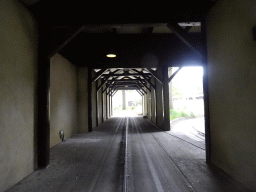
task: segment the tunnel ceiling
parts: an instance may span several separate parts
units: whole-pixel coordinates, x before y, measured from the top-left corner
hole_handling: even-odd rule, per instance
[[[196,53],[192,50],[183,42],[167,27],[166,23],[174,23],[179,25],[183,30],[187,32],[186,36],[193,43],[191,44],[200,50],[203,46],[201,42],[201,28],[200,24],[204,19],[207,12],[215,2],[214,0],[195,0],[191,1],[183,0],[163,3],[159,2],[136,3],[119,1],[114,3],[107,1],[102,2],[78,0],[74,1],[56,0],[19,0],[24,3],[38,21],[42,31],[48,34],[47,39],[49,47],[48,51],[50,56],[56,53],[60,54],[79,67],[86,66],[92,66],[95,68],[103,68],[107,66],[110,68],[142,68],[146,67],[153,68],[166,63],[172,66],[179,66],[185,63],[201,63],[202,58],[200,54]],[[109,51],[115,51],[117,58],[107,58],[106,55]]]

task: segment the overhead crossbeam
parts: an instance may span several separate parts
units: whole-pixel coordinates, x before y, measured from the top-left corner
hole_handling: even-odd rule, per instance
[[[153,89],[155,89],[155,85],[152,84],[147,78],[144,74],[144,73],[139,71],[135,69],[131,69],[134,71],[140,74],[140,76],[141,76],[145,79],[144,80],[148,82]],[[142,79],[139,77],[136,77],[136,79],[140,80],[142,83]]]
[[[104,68],[102,69],[98,72],[96,74],[92,79],[91,82],[92,83],[100,78],[103,74],[103,73],[107,72],[105,71],[109,69],[108,68]]]
[[[102,76],[105,77],[110,76],[114,77],[118,77],[125,76],[123,77],[134,76],[139,76],[142,74],[138,73],[123,73],[121,74],[107,74]],[[147,75],[150,75],[150,73],[144,73],[145,77]]]
[[[168,23],[166,26],[181,40],[190,48],[195,52],[200,54],[201,55],[202,55],[201,51],[194,47],[190,41],[187,35],[187,30],[183,29],[182,27],[177,24],[179,23]]]
[[[162,84],[163,84],[163,80],[162,79],[156,72],[151,69],[147,68],[145,68],[154,78]]]
[[[138,84],[144,86],[147,90],[151,92],[151,89],[147,87],[146,82],[144,85],[141,81],[140,84]]]

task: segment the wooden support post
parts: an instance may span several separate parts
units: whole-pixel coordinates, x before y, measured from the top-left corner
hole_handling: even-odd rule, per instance
[[[206,154],[206,161],[207,163],[211,163],[211,145],[210,128],[210,123],[209,104],[209,97],[208,84],[209,86],[208,79],[208,73],[209,75],[208,68],[208,59],[207,50],[206,31],[206,24],[204,19],[201,23],[202,42],[204,43],[203,62],[204,66],[203,67],[204,72],[203,81],[204,100],[205,116],[205,136]]]
[[[106,93],[105,92],[106,105],[106,113],[105,111],[106,115],[106,121],[108,118],[108,106],[109,102],[108,104],[109,100],[108,102],[108,97]],[[103,93],[104,93],[104,92],[103,91]]]
[[[99,103],[98,95],[98,91],[96,90],[96,107],[95,105],[96,109],[96,126],[98,126],[98,101]],[[98,83],[98,81],[96,81],[96,87],[97,89]]]
[[[156,90],[155,88],[156,94],[156,125],[161,128],[163,129],[164,124],[163,117],[163,85],[158,81],[155,82],[156,86]],[[161,74],[161,70],[159,67],[157,71],[156,71],[158,74],[159,75]]]
[[[151,111],[152,118],[152,122],[156,124],[156,104],[155,93],[155,89],[151,89],[151,107],[152,113]],[[155,78],[154,78],[149,79],[153,82],[151,83],[155,83]]]
[[[39,49],[37,73],[38,77],[37,88],[37,96],[36,108],[35,121],[37,125],[35,131],[35,141],[37,142],[35,146],[36,151],[35,156],[35,168],[45,168],[49,165],[50,161],[50,105],[49,107],[50,101],[50,57],[49,59],[47,51],[50,45],[51,44],[44,40],[49,40],[49,34],[47,30],[46,32],[47,27],[40,23],[39,32]]]
[[[163,127],[165,131],[169,131],[170,129],[170,116],[169,99],[169,88],[168,71],[168,66],[166,65],[165,64],[162,68],[163,84],[163,93],[164,109],[164,127]]]
[[[126,110],[126,95],[125,90],[122,90],[122,110]]]
[[[113,100],[112,96],[110,96],[111,98],[111,116],[113,116]]]
[[[88,77],[87,81],[88,85],[88,131],[91,132],[92,132],[92,83],[90,82],[92,78],[92,69],[90,68],[88,68]]]
[[[101,97],[101,110],[102,124],[104,121],[104,98],[102,90],[100,91]]]

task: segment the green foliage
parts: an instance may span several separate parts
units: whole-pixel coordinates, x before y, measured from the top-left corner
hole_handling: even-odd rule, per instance
[[[192,117],[196,117],[196,115],[192,111],[188,113],[184,110],[178,110],[170,109],[170,120],[173,120],[177,118],[184,117],[189,117],[187,118]]]
[[[182,99],[183,98],[183,94],[181,89],[179,88],[181,87],[175,86],[173,84],[172,89],[173,94],[172,92],[173,97],[178,97],[176,98]]]

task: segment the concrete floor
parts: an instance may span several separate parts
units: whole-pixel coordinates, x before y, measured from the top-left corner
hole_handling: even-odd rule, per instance
[[[93,130],[93,132],[85,134],[78,134],[51,149],[51,158],[50,165],[45,169],[36,171],[12,187],[7,192],[27,191],[31,192],[72,191],[90,191],[107,191],[111,192],[120,191],[154,192],[158,191],[189,192],[193,191],[202,192],[225,192],[229,191],[236,192],[245,192],[249,191],[240,184],[216,167],[205,164],[205,151],[200,148],[166,132],[158,130],[148,121],[141,117],[116,117],[108,120]]]

